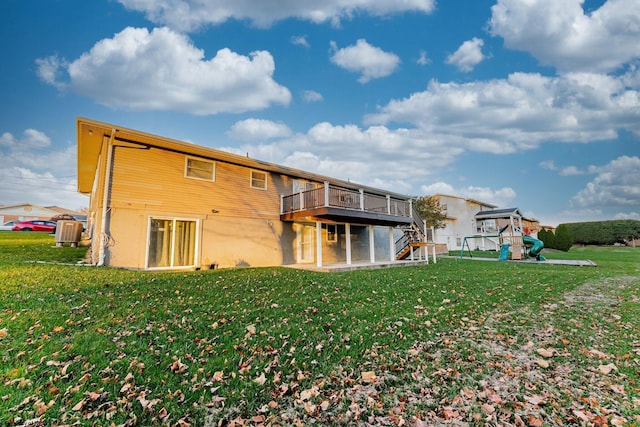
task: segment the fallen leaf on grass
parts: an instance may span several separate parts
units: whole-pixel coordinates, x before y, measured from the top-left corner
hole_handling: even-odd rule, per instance
[[[377,379],[376,375],[374,371],[365,371],[363,372],[362,373],[362,380],[368,382],[373,382],[377,380]]]
[[[495,412],[495,408],[494,406],[487,403],[486,403],[481,406],[481,407],[484,413],[488,415],[490,415],[494,413]]]
[[[625,418],[614,416],[611,420],[611,425],[615,426],[616,427],[621,427],[625,425],[626,425],[627,421]]]
[[[533,405],[537,405],[538,406],[543,404],[547,401],[546,400],[543,396],[535,395],[527,398],[527,402]]]
[[[266,383],[266,378],[264,372],[260,374],[260,376],[254,379],[253,382],[258,384],[260,385],[264,385],[265,381]]]
[[[215,382],[222,382],[224,379],[224,375],[223,371],[216,371],[213,375],[212,380]]]
[[[589,356],[596,357],[600,359],[608,359],[611,357],[610,356],[598,350],[594,349],[591,349],[587,350],[583,350],[580,352]]]
[[[175,361],[170,365],[170,369],[173,373],[177,373],[177,374],[185,372],[188,368],[188,365],[182,363],[180,359],[179,359]]]
[[[599,364],[598,369],[602,374],[607,375],[611,373],[613,371],[617,371],[617,367],[612,363],[605,365],[600,365]]]
[[[455,418],[459,418],[460,416],[459,412],[450,408],[443,408],[443,416],[446,420],[450,420]]]
[[[78,411],[82,410],[86,402],[84,399],[80,401],[77,404],[72,407],[72,411]]]
[[[555,353],[554,349],[551,348],[547,349],[543,348],[539,348],[538,350],[537,348],[537,352],[540,356],[548,358],[553,357]]]
[[[576,410],[575,408],[572,412],[580,421],[585,422],[589,422],[592,417],[593,419],[593,414],[587,413],[581,410]]]
[[[612,384],[610,387],[611,390],[616,393],[620,394],[625,395],[624,386],[622,385]]]
[[[527,420],[528,425],[532,427],[542,427],[543,425],[543,421],[533,415],[530,415]]]
[[[536,362],[536,364],[542,368],[547,368],[550,366],[549,362],[543,359],[537,359]]]

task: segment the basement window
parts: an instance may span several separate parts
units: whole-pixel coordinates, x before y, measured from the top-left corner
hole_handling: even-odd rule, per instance
[[[191,157],[187,157],[185,167],[185,176],[189,178],[199,179],[204,180],[211,181],[215,181],[215,162]]]
[[[267,173],[259,171],[253,171],[252,169],[250,179],[250,187],[256,189],[267,190]]]

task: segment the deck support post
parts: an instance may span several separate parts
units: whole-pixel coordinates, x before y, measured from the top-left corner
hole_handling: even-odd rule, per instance
[[[351,239],[350,223],[345,224],[346,254],[346,261],[347,265],[351,265],[352,262]]]
[[[316,221],[316,250],[317,266],[322,268],[322,223],[318,221],[317,223]]]
[[[389,243],[390,257],[390,261],[394,262],[396,261],[395,254],[395,243],[393,233],[393,227],[389,226],[388,229]]]
[[[375,252],[374,231],[374,227],[373,225],[369,225],[369,241],[370,257],[370,261],[372,264],[375,263]]]
[[[359,189],[360,197],[360,210],[364,211],[365,210],[364,195],[364,191],[363,189]]]

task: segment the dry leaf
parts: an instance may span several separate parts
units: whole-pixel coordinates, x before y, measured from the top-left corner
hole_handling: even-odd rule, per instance
[[[222,382],[224,379],[224,373],[221,371],[216,371],[213,375],[212,380],[215,382]]]
[[[72,407],[72,411],[80,411],[83,407],[85,403],[85,401],[84,399],[80,401],[77,404]]]
[[[266,383],[266,378],[264,372],[260,374],[260,376],[254,379],[253,382],[258,384],[260,385],[264,385],[265,381]]]
[[[611,425],[615,426],[616,427],[621,427],[625,425],[626,425],[627,421],[625,418],[614,416],[611,420]]]
[[[584,422],[588,422],[590,418],[589,417],[584,411],[575,409],[572,412],[578,419]]]
[[[546,400],[543,396],[535,395],[527,398],[527,402],[533,405],[541,405],[545,403],[547,401]]]
[[[598,369],[602,374],[607,375],[611,373],[613,371],[617,371],[617,367],[612,363],[605,365],[599,365]]]
[[[362,373],[362,380],[365,381],[372,381],[370,382],[377,380],[376,375],[374,371],[365,371],[363,372]]]
[[[485,413],[488,415],[493,414],[495,411],[495,407],[487,403],[486,403],[481,406],[481,407],[484,413]]]
[[[543,421],[533,415],[530,415],[527,420],[528,425],[532,427],[542,427],[543,425]]]
[[[537,359],[536,362],[536,364],[542,368],[547,368],[550,366],[549,362],[543,359]]]
[[[537,348],[537,352],[540,356],[548,358],[553,357],[553,356],[555,352],[554,350],[550,348],[548,349],[543,348],[539,348],[538,350]]]

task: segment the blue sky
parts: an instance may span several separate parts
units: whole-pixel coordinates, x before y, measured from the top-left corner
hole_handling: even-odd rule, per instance
[[[409,195],[447,194],[478,199],[504,207],[516,207],[545,224],[619,218],[640,218],[640,0],[326,0],[98,0],[4,1],[0,6],[0,51],[2,58],[0,133],[0,204],[29,203],[75,209],[88,206],[88,198],[76,192],[76,150],[75,119],[79,116],[224,150]]]

